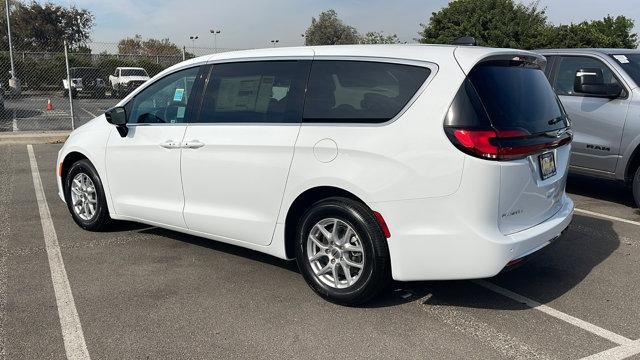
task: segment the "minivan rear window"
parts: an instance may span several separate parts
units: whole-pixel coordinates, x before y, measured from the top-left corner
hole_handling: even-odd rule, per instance
[[[520,130],[530,134],[536,134],[561,129],[567,127],[568,123],[559,101],[542,70],[537,67],[530,66],[523,62],[503,61],[489,61],[478,65],[469,73],[468,78],[475,89],[491,124],[496,130]]]
[[[303,122],[358,123],[379,123],[387,121],[396,116],[406,105],[429,76],[431,69],[424,67],[391,63],[359,61],[333,60],[314,60],[307,88],[303,118]]]

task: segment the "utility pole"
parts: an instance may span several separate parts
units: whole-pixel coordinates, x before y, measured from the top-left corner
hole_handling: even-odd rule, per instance
[[[217,35],[221,33],[221,30],[218,30],[210,29],[210,33],[213,34],[214,38],[214,53],[217,53]]]
[[[13,95],[19,95],[21,91],[20,82],[15,73],[15,69],[13,56],[13,52],[11,32],[10,19],[9,0],[6,0],[5,9],[6,7],[7,29],[7,34],[8,38],[10,59],[11,73],[11,77],[9,80],[9,86]]]

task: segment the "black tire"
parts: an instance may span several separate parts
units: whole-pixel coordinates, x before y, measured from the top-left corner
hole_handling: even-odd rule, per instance
[[[635,203],[637,207],[640,207],[640,167],[637,168],[635,172],[632,183],[632,190]]]
[[[347,198],[337,197],[331,197],[320,201],[314,204],[306,211],[298,225],[296,240],[296,259],[300,270],[308,285],[318,294],[327,300],[341,305],[354,306],[367,302],[387,288],[391,281],[389,252],[386,238],[372,211],[362,203]],[[336,288],[325,283],[315,272],[309,259],[307,241],[314,226],[324,219],[337,219],[354,229],[364,253],[363,265],[358,277],[351,285],[344,288]],[[339,270],[345,278],[343,270]],[[341,278],[339,272],[337,277]],[[327,266],[329,261],[327,256]]]
[[[64,179],[64,195],[67,206],[75,222],[83,229],[91,231],[98,231],[106,229],[112,221],[109,214],[102,184],[97,172],[89,160],[83,159],[72,164]],[[94,214],[91,218],[87,219],[82,218],[74,211],[71,194],[73,181],[76,176],[81,173],[87,175],[92,182],[95,188],[95,195],[96,202]]]

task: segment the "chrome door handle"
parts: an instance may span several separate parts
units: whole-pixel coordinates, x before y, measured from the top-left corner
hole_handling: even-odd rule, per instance
[[[162,147],[168,149],[175,149],[180,148],[180,143],[177,142],[172,140],[167,140],[159,145]]]
[[[182,147],[184,148],[191,149],[196,149],[205,146],[205,144],[198,140],[194,140],[190,141],[184,142]]]

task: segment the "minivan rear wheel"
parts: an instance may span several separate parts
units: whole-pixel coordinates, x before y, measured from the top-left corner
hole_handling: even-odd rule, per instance
[[[315,203],[304,215],[298,226],[296,250],[297,263],[303,276],[310,287],[322,297],[332,302],[345,305],[357,305],[368,301],[387,288],[391,278],[390,273],[388,248],[384,234],[371,210],[361,203],[348,198],[334,197]]]

